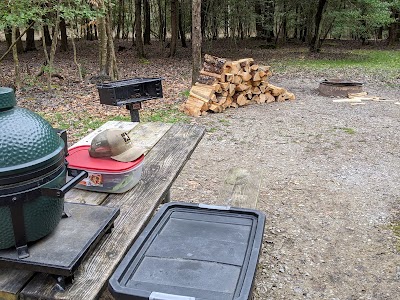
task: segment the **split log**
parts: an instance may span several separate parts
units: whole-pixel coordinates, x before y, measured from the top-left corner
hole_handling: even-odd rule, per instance
[[[268,84],[267,90],[270,91],[273,96],[278,96],[286,92],[286,90],[284,88],[278,87],[274,85],[270,84]]]
[[[222,105],[223,109],[225,109],[232,105],[233,100],[231,96],[227,96],[226,99],[226,100]]]
[[[276,101],[275,97],[270,93],[268,92],[264,94],[266,98],[266,103],[271,103]]]
[[[254,101],[258,104],[262,103],[260,99],[260,95],[254,95],[252,99]]]
[[[223,91],[225,91],[229,89],[230,84],[229,82],[225,82],[223,83],[219,83],[220,86]]]
[[[217,96],[216,103],[219,105],[223,105],[227,100],[227,96],[219,96],[218,98]]]
[[[221,79],[221,74],[211,73],[213,72],[208,72],[204,70],[200,70],[200,74],[216,78],[217,79]]]
[[[238,64],[235,60],[234,62],[232,62],[230,73],[234,74],[238,74],[238,72],[239,72],[241,68],[239,64],[239,62]]]
[[[208,62],[204,62],[203,65],[203,70],[211,73],[221,74],[224,70],[223,67],[219,67],[215,65],[207,63]]]
[[[230,73],[225,73],[226,82],[233,82],[234,78],[234,74]]]
[[[211,85],[217,82],[218,82],[216,78],[211,76],[201,75],[200,75],[197,80],[197,82],[208,85]]]
[[[254,80],[252,81],[258,82],[262,81],[261,80],[260,72],[256,71],[258,72],[255,72],[252,79]]]
[[[242,83],[243,81],[242,77],[238,75],[234,75],[234,78],[232,82],[233,83],[236,85],[238,85]]]
[[[261,91],[259,87],[257,86],[256,86],[252,88],[252,93],[257,95],[261,94]]]
[[[199,98],[200,97],[201,97],[200,99],[204,98],[208,100],[212,97],[211,96],[215,93],[215,90],[213,86],[202,84],[204,85],[198,85],[192,86],[191,90],[190,91],[190,95],[192,95]]]
[[[229,95],[232,96],[234,95],[235,91],[235,89],[236,85],[234,84],[230,84],[229,87]]]
[[[247,90],[251,88],[251,86],[247,84],[242,83],[237,85],[236,84],[235,90],[238,91],[243,91]]]
[[[188,105],[185,103],[184,103],[180,106],[180,110],[184,112],[185,114],[196,117],[199,117],[202,113],[201,109],[195,106]]]
[[[277,97],[277,101],[279,102],[283,102],[287,100],[295,100],[295,98],[294,94],[286,91],[285,93],[281,94]]]
[[[238,108],[238,104],[234,101],[233,100],[230,106],[230,107],[234,108]]]
[[[213,111],[214,112],[219,113],[223,111],[223,109],[222,105],[215,104],[211,104],[209,108],[209,110]]]
[[[218,68],[223,68],[226,62],[226,59],[221,58],[207,54],[205,54],[204,57],[205,62],[209,64],[211,64]]]
[[[238,75],[241,76],[243,81],[250,81],[252,77],[252,75],[248,72],[243,71],[239,71]]]
[[[197,98],[191,97],[190,96],[186,102],[186,105],[189,106],[196,107],[203,111],[208,110],[209,106],[209,102],[205,102]]]
[[[236,100],[236,101],[239,106],[243,106],[249,104],[249,100],[248,102],[246,95],[245,97],[245,94],[239,94]]]

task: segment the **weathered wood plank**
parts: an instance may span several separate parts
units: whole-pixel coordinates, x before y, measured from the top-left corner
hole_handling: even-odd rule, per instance
[[[258,199],[261,177],[259,174],[253,174],[256,172],[251,172],[246,169],[237,167],[239,168],[233,168],[229,170],[224,181],[224,184],[220,196],[221,200],[227,205],[237,207],[249,208],[256,209]]]
[[[96,134],[108,128],[121,128],[125,130],[130,130],[129,135],[134,144],[142,147],[146,149],[146,153],[154,146],[167,131],[171,128],[173,124],[162,123],[158,122],[144,123],[121,122],[109,121],[96,130]],[[65,201],[69,202],[93,204],[95,205],[99,205],[107,198],[108,194],[92,192],[78,189],[73,189],[67,193],[65,197]],[[90,144],[91,140],[94,136],[92,132],[89,136],[84,138],[75,145],[81,145],[89,143]]]
[[[165,133],[171,128],[173,124],[169,123],[151,122],[149,123],[141,123],[132,130],[130,131],[129,135],[132,141],[135,145],[140,146],[144,148],[148,151],[153,148]]]
[[[19,292],[20,292],[29,280],[33,277],[34,273],[29,271],[16,270],[5,268],[0,268],[0,300],[17,300]]]
[[[35,276],[31,282],[21,292],[23,299],[96,299],[106,286],[108,279],[140,231],[147,223],[180,172],[204,134],[204,127],[182,124],[175,124],[160,140],[146,156],[144,163],[142,178],[136,187],[124,194],[109,196],[106,201],[107,206],[118,206],[121,210],[121,214],[117,219],[112,233],[102,240],[93,253],[83,264],[76,274],[74,283],[63,292],[58,291],[51,277],[42,274]]]
[[[108,196],[108,194],[107,193],[103,193],[91,192],[83,190],[72,188],[65,196],[65,201],[68,202],[81,203],[97,205],[101,205]]]
[[[90,145],[93,138],[99,133],[107,129],[114,128],[122,129],[127,131],[131,130],[140,123],[134,122],[114,121],[109,121],[104,124],[86,136],[70,147],[70,148],[78,146],[86,145]]]

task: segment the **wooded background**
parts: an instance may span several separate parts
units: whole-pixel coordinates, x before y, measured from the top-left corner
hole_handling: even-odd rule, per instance
[[[51,79],[54,59],[57,51],[74,50],[72,58],[79,69],[75,45],[77,39],[98,40],[99,54],[99,74],[114,79],[118,78],[114,41],[116,39],[130,40],[139,59],[145,57],[144,46],[155,40],[160,41],[164,48],[166,57],[174,57],[177,47],[192,46],[193,62],[193,78],[200,69],[202,40],[258,38],[264,40],[266,48],[276,48],[294,39],[308,45],[311,52],[319,52],[325,39],[351,39],[366,43],[371,40],[386,40],[388,45],[394,44],[400,40],[400,0],[250,0],[246,1],[222,0],[40,0],[0,1],[0,27],[9,46],[8,52],[0,54],[0,63],[8,53],[12,51],[15,68],[16,86],[19,85],[19,75],[18,54],[24,51],[37,51],[39,42],[46,58],[42,70]]]

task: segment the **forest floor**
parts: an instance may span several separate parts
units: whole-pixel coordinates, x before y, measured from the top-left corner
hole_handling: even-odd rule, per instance
[[[288,59],[308,60],[314,58],[295,46],[277,50],[257,48],[255,40],[236,45],[217,43],[206,46],[203,52],[232,59],[252,57],[260,64],[279,66],[269,81],[296,94],[296,100],[290,102],[252,105],[196,118],[185,118],[188,122],[205,125],[206,134],[172,187],[172,200],[225,204],[221,192],[226,174],[233,167],[246,168],[261,182],[257,207],[267,215],[262,249],[255,281],[254,299],[398,299],[400,294],[400,112],[400,83],[400,74],[381,70],[367,70],[361,67],[329,69],[314,69],[284,66]],[[96,86],[87,82],[78,82],[71,51],[57,54],[56,62],[57,72],[65,76],[64,80],[53,79],[54,91],[44,91],[45,80],[34,76],[43,61],[42,52],[21,54],[21,65],[24,69],[24,88],[17,93],[20,105],[42,113],[51,119],[53,126],[62,125],[68,129],[72,143],[92,128],[82,125],[92,119],[98,122],[129,114],[125,109],[100,105]],[[167,50],[156,45],[148,46],[149,58],[139,61],[125,42],[126,49],[117,53],[122,78],[139,77],[163,77],[164,99],[145,103],[143,112],[154,112],[161,108],[169,109],[183,102],[185,93],[190,87],[191,66],[189,49],[178,48],[177,58],[169,59],[163,58]],[[348,103],[334,103],[332,98],[319,95],[317,90],[320,80],[336,77],[364,82],[363,89],[371,95],[383,97],[394,102],[367,102],[363,105],[352,106]],[[94,42],[78,43],[78,56],[88,77],[97,73],[97,47]],[[9,56],[0,66],[0,84],[9,85],[12,81],[12,60]],[[342,57],[338,48],[329,48],[316,56],[334,59]],[[0,47],[1,53],[6,49],[3,42]]]

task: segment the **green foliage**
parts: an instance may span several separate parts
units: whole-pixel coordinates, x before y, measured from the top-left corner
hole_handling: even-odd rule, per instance
[[[190,90],[186,89],[186,90],[180,92],[179,95],[185,98],[188,98],[190,94]]]
[[[391,15],[390,5],[389,1],[373,0],[356,0],[348,2],[350,3],[346,6],[341,6],[327,13],[335,19],[335,24],[332,30],[332,34],[337,37],[346,36],[351,36],[361,38],[371,38],[377,29],[388,25],[394,21]]]
[[[88,1],[76,0],[67,0],[63,1],[51,0],[17,0],[13,1],[0,1],[0,30],[12,26],[26,26],[29,22],[34,21],[39,24],[45,23],[52,26],[57,11],[60,11],[60,16],[67,21],[71,21],[77,18],[80,19],[94,19],[99,12],[97,11],[89,5]]]

